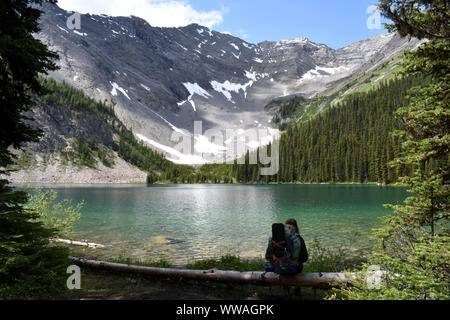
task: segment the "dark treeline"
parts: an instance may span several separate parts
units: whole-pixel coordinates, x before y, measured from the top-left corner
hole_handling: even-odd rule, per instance
[[[198,167],[184,166],[180,165],[168,167],[159,178],[154,176],[149,177],[148,182],[166,182],[186,184],[207,184],[211,183],[222,184],[229,184],[237,182],[234,178],[232,165],[220,164],[206,164]]]
[[[273,176],[259,176],[260,165],[248,165],[249,154],[246,155],[246,165],[234,164],[232,172],[236,181],[243,183],[284,183],[305,182],[309,183],[340,182],[366,182],[393,183],[397,181],[398,177],[410,174],[407,168],[392,168],[388,165],[400,151],[401,143],[400,138],[392,134],[399,126],[399,119],[395,118],[394,111],[407,104],[408,99],[407,94],[409,89],[426,81],[420,78],[407,77],[384,82],[370,91],[352,94],[336,105],[319,114],[311,120],[300,124],[293,122],[283,134],[280,140],[280,169],[278,174]],[[290,110],[294,107],[290,104]]]
[[[51,78],[41,78],[41,83],[49,90],[48,94],[39,97],[40,104],[47,105],[55,108],[68,107],[73,110],[88,110],[115,118],[114,110],[114,106],[109,104],[106,102],[99,102],[85,95],[83,91],[66,84],[65,82],[58,82]]]

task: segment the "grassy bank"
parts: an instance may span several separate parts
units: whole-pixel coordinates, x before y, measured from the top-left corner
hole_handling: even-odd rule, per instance
[[[273,299],[278,300],[301,299],[299,300],[322,299],[328,295],[328,291],[303,288],[298,295],[282,287],[266,287],[251,285],[226,284],[167,278],[162,278],[134,275],[93,269],[82,267],[82,290],[68,291],[62,295],[52,298],[59,299],[167,299],[183,300],[187,299],[226,300],[236,299],[243,300]],[[364,261],[364,253],[358,256],[349,256],[344,249],[334,250],[323,247],[315,240],[308,249],[310,256],[308,262],[304,264],[304,272],[338,272],[358,269]],[[194,261],[182,267],[193,270],[206,270],[215,268],[220,270],[249,271],[263,271],[267,262],[260,259],[243,259],[238,256],[227,255],[222,257]],[[109,262],[164,268],[172,267],[170,262],[162,260],[152,261],[136,260],[124,257],[109,260]]]
[[[359,268],[365,260],[365,253],[362,251],[355,255],[354,252],[350,255],[345,248],[332,249],[324,247],[318,240],[313,240],[308,248],[309,257],[308,261],[304,264],[303,272],[339,272]],[[238,256],[230,255],[226,255],[221,257],[194,261],[181,267],[192,270],[207,270],[212,269],[242,271],[240,272],[251,271],[264,271],[264,266],[268,264],[267,260],[257,259],[244,259]],[[172,266],[170,262],[163,260],[151,261],[130,259],[132,258],[119,257],[121,258],[109,260],[112,262],[162,268],[168,268]]]

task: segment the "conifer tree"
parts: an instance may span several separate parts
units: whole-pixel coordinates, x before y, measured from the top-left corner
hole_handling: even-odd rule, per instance
[[[57,58],[56,53],[49,51],[47,47],[31,35],[39,31],[38,21],[41,11],[34,6],[44,1],[4,0],[0,2],[0,166],[0,173],[6,173],[6,167],[14,162],[14,156],[9,147],[21,148],[25,142],[38,141],[40,131],[32,128],[25,120],[31,120],[23,114],[30,109],[35,101],[35,97],[44,94],[47,90],[41,85],[38,75],[57,68],[53,60]],[[7,180],[0,180],[0,298],[27,298],[32,294],[42,294],[42,290],[47,291],[54,287],[64,288],[64,282],[55,283],[64,275],[67,258],[66,250],[56,247],[47,247],[48,239],[53,235],[55,230],[45,228],[42,223],[35,221],[39,218],[35,212],[25,210],[23,206],[27,200],[27,194],[15,190],[9,186]]]
[[[337,292],[345,299],[448,299],[449,294],[450,260],[450,240],[448,227],[450,182],[450,167],[449,156],[450,150],[449,123],[450,85],[449,70],[450,52],[448,1],[381,0],[379,6],[386,17],[391,18],[394,23],[388,26],[391,31],[398,31],[403,36],[411,36],[430,39],[417,50],[405,54],[404,72],[431,78],[431,83],[412,89],[410,103],[399,108],[396,113],[401,123],[401,129],[395,133],[404,139],[400,152],[393,163],[394,168],[406,165],[413,169],[409,176],[405,176],[399,180],[409,185],[412,196],[406,199],[404,205],[387,206],[395,210],[395,215],[384,218],[384,226],[374,232],[379,242],[369,258],[369,263],[381,267],[384,271],[380,285],[374,288],[367,285],[365,276],[370,275],[366,266],[353,287]]]
[[[410,92],[411,100],[409,105],[399,108],[396,113],[402,125],[401,131],[395,133],[405,139],[402,151],[393,164],[394,166],[410,165],[414,170],[411,176],[402,177],[401,181],[411,187],[412,197],[406,200],[406,205],[393,207],[397,212],[409,221],[428,228],[432,236],[436,234],[435,226],[439,221],[448,219],[450,208],[448,198],[450,194],[450,164],[449,160],[450,148],[450,106],[450,56],[449,9],[447,1],[381,1],[380,7],[386,16],[394,20],[394,24],[389,26],[391,30],[398,30],[401,34],[430,39],[417,50],[406,54],[404,63],[405,73],[431,78],[432,82],[427,85],[413,88]]]

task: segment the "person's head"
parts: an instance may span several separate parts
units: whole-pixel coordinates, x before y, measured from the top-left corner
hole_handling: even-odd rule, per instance
[[[295,219],[289,219],[284,223],[287,224],[294,226],[295,230],[297,233],[297,234],[301,235],[300,234],[297,222]]]

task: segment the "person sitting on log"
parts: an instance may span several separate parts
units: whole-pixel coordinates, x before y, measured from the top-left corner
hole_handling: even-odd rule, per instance
[[[303,270],[303,263],[306,263],[309,257],[305,242],[299,231],[299,228],[296,220],[294,219],[288,219],[285,223],[285,224],[292,225],[295,229],[296,232],[300,239],[301,245],[301,247],[299,257],[299,262],[298,273],[302,272]]]
[[[303,271],[303,265],[308,259],[308,254],[304,240],[300,235],[298,225],[296,219],[289,219],[283,224],[276,223],[272,227],[272,237],[270,238],[266,253],[266,259],[270,262],[270,266],[266,266],[265,268],[267,272],[274,272],[280,274],[295,274]]]

